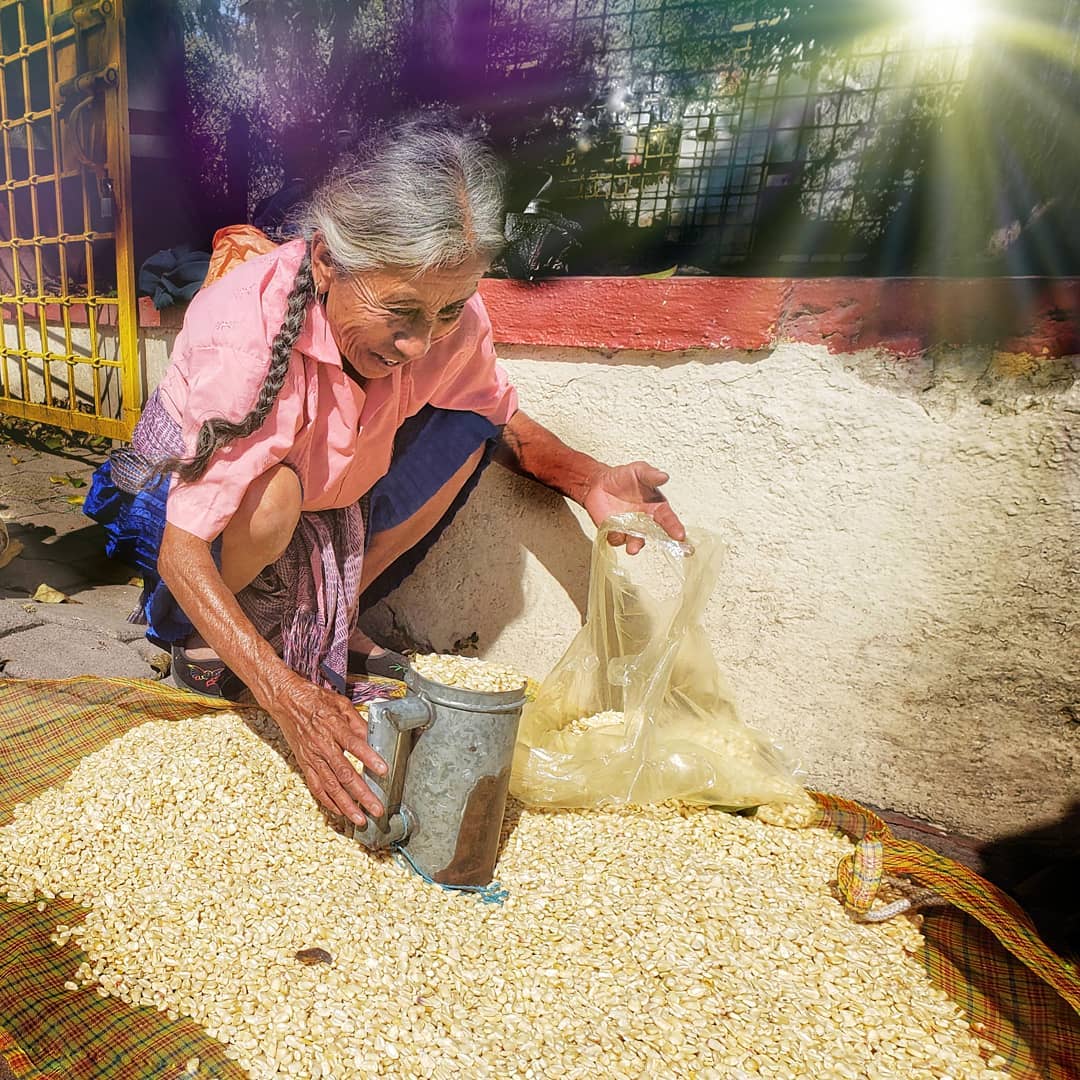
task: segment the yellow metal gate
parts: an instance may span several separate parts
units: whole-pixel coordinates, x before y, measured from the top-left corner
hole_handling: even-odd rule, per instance
[[[100,0],[76,5],[69,0],[0,0],[0,128],[4,190],[0,211],[0,412],[118,439],[129,438],[141,405],[132,247],[129,140],[122,0]]]

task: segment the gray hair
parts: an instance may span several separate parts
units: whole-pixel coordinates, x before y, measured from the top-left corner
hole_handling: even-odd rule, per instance
[[[457,265],[478,257],[490,263],[503,245],[503,171],[495,156],[475,132],[438,125],[438,120],[413,120],[381,132],[353,159],[339,167],[316,190],[301,221],[309,238],[317,229],[324,238],[337,271],[347,275],[392,266],[420,271]]]
[[[323,235],[337,271],[347,274],[393,266],[419,271],[459,265],[476,257],[490,261],[502,246],[502,167],[483,141],[475,133],[436,126],[432,119],[409,121],[384,134],[382,143],[370,142],[366,153],[341,168],[319,187],[308,206],[305,225],[309,235],[316,229]],[[284,384],[293,348],[305,323],[309,305],[316,299],[309,242],[287,300],[286,315],[271,346],[271,362],[255,405],[239,423],[216,417],[203,421],[192,458],[171,457],[157,465],[156,477],[175,471],[181,480],[196,481],[206,470],[214,453],[235,439],[249,436],[263,424]]]

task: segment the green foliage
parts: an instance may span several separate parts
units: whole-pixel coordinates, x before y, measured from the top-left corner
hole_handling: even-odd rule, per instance
[[[315,180],[358,133],[406,109],[445,101],[485,120],[497,149],[512,162],[510,207],[521,210],[548,172],[556,176],[556,206],[574,217],[626,218],[624,229],[672,230],[663,207],[642,219],[632,203],[637,195],[665,193],[685,168],[686,139],[702,147],[701,166],[719,175],[713,149],[720,140],[761,134],[769,144],[753,163],[779,184],[755,189],[770,205],[757,216],[755,248],[764,262],[789,250],[793,239],[890,259],[893,272],[977,269],[992,260],[995,231],[1014,222],[1020,233],[1068,205],[1075,225],[1080,154],[1074,108],[1080,7],[1072,0],[985,0],[1000,17],[972,48],[904,39],[909,9],[902,0],[756,0],[635,3],[633,20],[609,0],[603,21],[589,0],[567,0],[538,20],[511,0],[370,0],[179,0],[186,30],[192,133],[204,162],[207,192],[221,191],[225,181],[225,133],[238,115],[251,126],[253,199],[295,175]],[[786,103],[773,107],[777,83]]]
[[[254,196],[267,193],[297,171],[314,175],[327,167],[336,148],[335,133],[360,131],[400,102],[393,74],[400,68],[408,29],[389,0],[373,0],[362,7],[343,0],[248,0],[218,5],[201,0],[183,0],[181,5],[186,33],[187,81],[191,98],[190,135],[204,153],[204,179],[208,190],[221,189],[225,179],[225,135],[234,119],[241,116],[249,125],[254,167]]]

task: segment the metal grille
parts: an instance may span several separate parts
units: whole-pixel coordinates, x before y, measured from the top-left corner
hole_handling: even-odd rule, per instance
[[[554,166],[556,190],[563,200],[604,200],[616,220],[654,233],[657,242],[710,270],[745,262],[755,255],[778,263],[860,262],[885,229],[885,208],[904,185],[903,142],[920,110],[933,107],[938,118],[945,115],[963,85],[970,61],[971,43],[915,41],[890,33],[825,64],[767,52],[778,18],[758,18],[759,5],[702,0],[495,0],[492,17],[493,40],[506,44],[490,60],[502,73],[535,64],[525,26],[544,26],[549,41],[561,34],[567,48],[593,40],[594,78],[607,97],[578,115],[579,146]]]
[[[119,0],[103,0],[74,7],[64,0],[0,0],[0,113],[4,190],[0,211],[0,412],[114,438],[129,437],[140,406],[130,206],[130,174],[126,78],[123,62],[123,15]]]

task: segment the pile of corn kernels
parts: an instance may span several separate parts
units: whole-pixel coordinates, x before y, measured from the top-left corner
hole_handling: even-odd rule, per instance
[[[68,895],[89,910],[84,923],[56,929],[55,941],[76,940],[88,956],[69,983],[196,1020],[254,1077],[351,1078],[613,1078],[953,1080],[1004,1080],[952,1003],[931,986],[918,959],[921,935],[906,919],[875,926],[855,924],[831,895],[828,883],[849,842],[822,830],[791,831],[712,811],[671,805],[586,812],[533,812],[512,807],[497,873],[509,896],[502,907],[428,885],[388,855],[373,855],[326,824],[268,719],[249,726],[233,713],[182,721],[145,723],[83,760],[67,782],[18,807],[14,822],[0,830],[0,891],[16,902]]]
[[[796,828],[808,827],[819,817],[817,803],[793,780],[787,781],[763,760],[751,732],[747,729],[737,727],[726,731],[706,731],[698,743],[709,759],[722,760],[730,767],[719,783],[713,783],[711,793],[717,799],[738,799],[735,805],[750,806],[752,802],[741,799],[750,797],[750,791],[768,791],[771,787],[774,801],[757,807],[755,816],[768,824]],[[572,719],[564,728],[552,733],[561,751],[567,750],[561,736],[579,737],[601,732],[623,740],[627,734],[627,715],[619,710],[606,710],[589,716]],[[654,741],[652,748],[654,754],[663,759],[663,738]]]
[[[625,725],[625,715],[622,711],[612,710],[607,710],[589,716],[573,719],[567,726],[566,730],[571,734],[585,734],[590,731],[603,728],[622,729]]]
[[[410,657],[410,665],[416,673],[431,681],[469,691],[502,692],[523,689],[527,679],[513,668],[477,658],[433,653]]]

